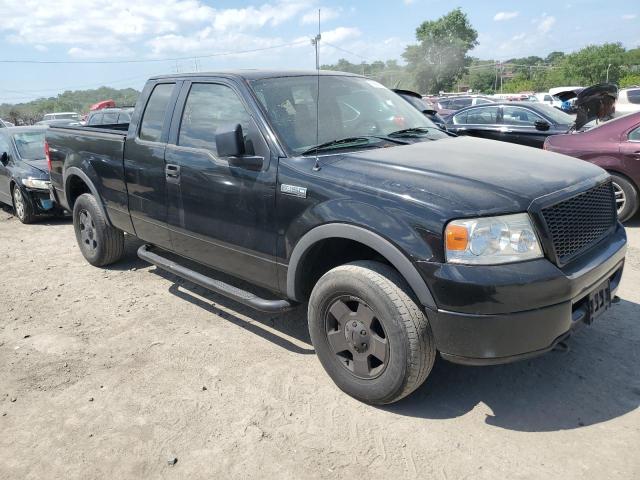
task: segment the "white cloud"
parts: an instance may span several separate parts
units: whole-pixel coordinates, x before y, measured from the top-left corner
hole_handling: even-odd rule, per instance
[[[360,36],[361,32],[358,28],[350,27],[338,27],[338,28],[324,32],[322,34],[322,40],[320,41],[325,41],[329,43],[340,43],[346,40],[349,40]]]
[[[515,18],[519,15],[519,12],[515,11],[510,11],[512,12],[500,12],[496,13],[494,17],[494,21],[502,21],[509,20]]]
[[[332,20],[339,17],[342,13],[342,8],[338,8],[322,7],[321,10],[321,23]],[[315,9],[304,14],[301,19],[301,24],[308,24],[317,25],[318,19],[318,11],[319,10]]]
[[[537,26],[537,30],[541,33],[545,34],[549,32],[556,22],[556,18],[552,16],[543,16],[543,17],[540,21]]]
[[[416,0],[403,0],[403,2],[405,5],[409,5],[414,4]]]
[[[635,14],[623,14],[621,17],[622,19],[627,21],[629,20],[633,20],[637,18],[637,15]]]

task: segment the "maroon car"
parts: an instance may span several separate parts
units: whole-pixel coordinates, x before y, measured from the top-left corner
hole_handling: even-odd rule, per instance
[[[597,165],[608,171],[612,176],[619,219],[623,221],[630,219],[637,211],[639,204],[640,170],[640,112],[617,118],[584,132],[571,134],[550,136],[546,139],[543,149],[576,157]]]

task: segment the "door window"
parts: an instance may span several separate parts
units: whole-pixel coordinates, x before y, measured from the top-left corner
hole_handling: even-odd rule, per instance
[[[245,135],[249,130],[251,119],[238,95],[230,87],[220,84],[192,84],[182,116],[178,141],[178,145],[196,148],[206,149],[216,154],[215,134],[219,127],[241,124]]]
[[[498,115],[498,106],[491,106],[489,107],[483,107],[467,110],[467,117],[465,123],[468,124],[474,124],[478,125],[489,124],[496,124]]]
[[[640,142],[640,127],[637,127],[629,133],[628,138],[629,141],[636,141]]]
[[[6,152],[8,156],[11,156],[11,151],[9,143],[5,137],[1,135],[0,136],[0,156],[4,153]],[[0,164],[0,167],[2,167],[2,164]]]
[[[89,120],[89,125],[98,125],[102,124],[102,122],[103,114],[98,114],[91,116]]]
[[[156,142],[160,141],[166,112],[174,85],[175,84],[159,84],[155,86],[145,109],[141,125],[139,137],[142,140]]]
[[[110,113],[105,113],[103,119],[103,123],[106,124],[115,124],[117,123],[118,113],[116,112],[112,112]]]
[[[544,119],[530,110],[521,107],[511,106],[503,106],[503,119],[502,123],[506,125],[521,126],[534,126],[536,121],[543,121]]]
[[[470,98],[463,98],[461,99],[457,99],[453,100],[452,105],[454,109],[459,109],[464,108],[468,106],[471,106],[473,100]]]
[[[640,104],[640,89],[636,89],[632,90],[628,90],[627,93],[627,98],[630,103],[635,104]]]

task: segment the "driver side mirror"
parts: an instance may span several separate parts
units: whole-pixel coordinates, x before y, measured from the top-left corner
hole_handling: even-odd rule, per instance
[[[5,166],[8,164],[9,159],[8,154],[7,152],[3,152],[0,156],[0,163]]]
[[[550,129],[550,125],[548,122],[541,120],[539,120],[534,123],[536,130],[542,131],[546,131]]]
[[[245,143],[242,126],[239,124],[232,124],[219,127],[216,132],[215,138],[216,142],[216,147],[218,156],[227,158],[229,165],[244,168],[251,170],[261,170],[264,158],[246,154]]]

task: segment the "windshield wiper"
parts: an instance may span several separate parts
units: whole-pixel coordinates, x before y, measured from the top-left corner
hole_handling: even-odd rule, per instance
[[[347,148],[356,144],[370,145],[372,140],[375,139],[382,141],[387,141],[399,144],[407,144],[407,142],[386,136],[368,135],[362,135],[364,136],[350,137],[328,141],[309,148],[302,152],[301,155],[306,155],[314,153],[317,151],[329,150],[339,148]]]
[[[413,127],[411,128],[407,128],[396,131],[388,134],[389,137],[404,136],[409,136],[424,133],[428,133],[431,131],[443,131],[433,127]]]

